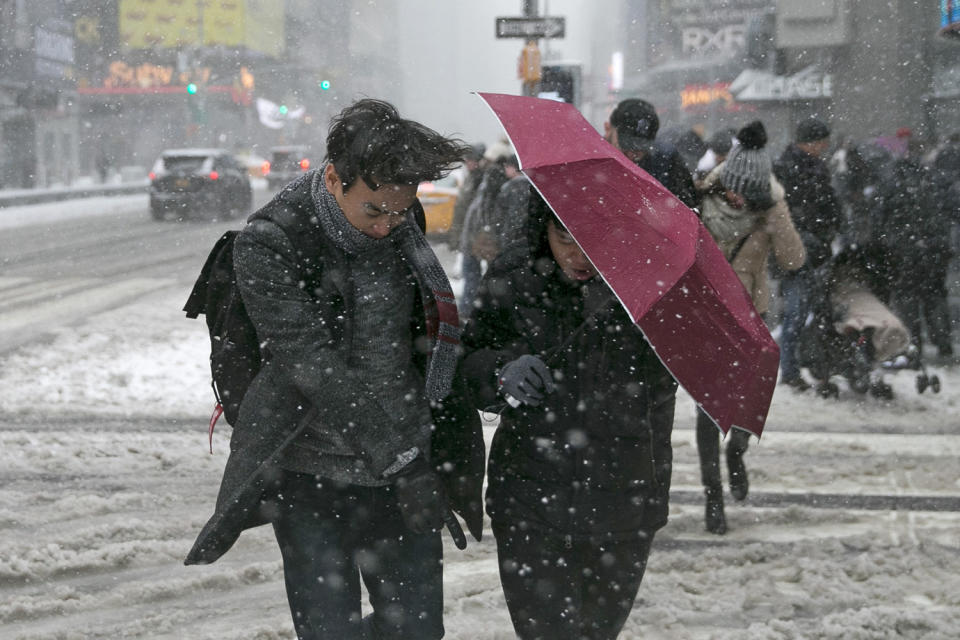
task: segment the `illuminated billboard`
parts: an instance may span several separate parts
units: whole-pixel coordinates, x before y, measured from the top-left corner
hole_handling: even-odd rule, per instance
[[[178,48],[197,45],[242,48],[276,57],[282,56],[284,49],[284,0],[119,0],[119,29],[121,44],[128,49]]]
[[[940,0],[941,18],[940,27],[941,25],[940,34],[947,37],[956,38],[960,37],[960,0]]]

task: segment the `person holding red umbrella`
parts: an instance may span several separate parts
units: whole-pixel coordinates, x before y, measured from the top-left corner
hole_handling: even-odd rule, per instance
[[[497,258],[482,281],[475,312],[465,329],[463,370],[478,409],[502,412],[490,450],[486,504],[497,546],[502,586],[516,634],[523,639],[615,638],[628,617],[640,585],[655,532],[667,523],[672,456],[671,440],[677,384],[575,240],[537,192],[531,190],[525,243],[517,243]]]

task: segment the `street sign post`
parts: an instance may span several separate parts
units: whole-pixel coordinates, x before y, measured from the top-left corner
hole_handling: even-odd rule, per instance
[[[528,39],[545,38],[563,38],[565,34],[565,18],[558,16],[551,16],[547,17],[496,17],[496,38],[524,38]]]

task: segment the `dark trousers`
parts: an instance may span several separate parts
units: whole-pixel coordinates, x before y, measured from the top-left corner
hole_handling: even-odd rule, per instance
[[[932,251],[928,257],[919,257],[911,264],[902,268],[894,298],[896,312],[904,322],[914,343],[918,348],[922,348],[922,321],[926,323],[927,333],[932,344],[937,347],[941,355],[947,355],[953,351],[950,333],[950,314],[948,305],[947,278],[949,254],[944,251]]]
[[[802,374],[797,352],[800,334],[810,310],[811,300],[812,276],[804,270],[786,274],[782,278],[780,284],[783,303],[780,349],[780,366],[781,378],[786,380],[798,378]]]
[[[697,445],[701,471],[702,485],[707,488],[715,488],[722,487],[722,477],[719,463],[720,433],[718,428],[704,412],[698,408],[696,427]],[[732,429],[728,434],[727,455],[738,454],[742,455],[748,448],[750,434],[739,429]]]
[[[639,534],[637,539],[607,543],[572,542],[568,545],[564,537],[548,535],[509,524],[493,522],[493,531],[497,544],[501,583],[516,635],[522,640],[612,640],[616,638],[630,613],[644,573],[654,534]]]
[[[458,305],[458,314],[462,325],[472,314],[475,302],[483,274],[483,268],[482,261],[471,254],[468,249],[462,253],[461,268],[461,276],[463,280],[463,288]]]
[[[443,637],[442,548],[440,534],[416,535],[405,529],[392,487],[365,487],[338,483],[310,475],[286,472],[278,500],[274,529],[283,559],[286,590],[298,638],[302,640],[437,639]],[[361,578],[366,586],[373,612],[365,618],[361,617]]]

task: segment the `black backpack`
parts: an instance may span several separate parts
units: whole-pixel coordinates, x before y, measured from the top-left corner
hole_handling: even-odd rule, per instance
[[[210,363],[212,378],[211,384],[217,404],[210,421],[210,436],[221,412],[231,426],[235,425],[242,400],[255,376],[259,372],[264,355],[254,327],[245,309],[236,280],[233,261],[233,247],[239,231],[231,230],[223,234],[211,250],[183,309],[188,318],[194,319],[205,314],[211,342]],[[299,256],[315,256],[320,249],[320,230],[307,213],[282,205],[278,207],[268,206],[253,214],[249,220],[262,219],[271,220],[283,229]],[[319,273],[314,269],[306,269],[298,265],[309,290],[314,290]]]
[[[211,440],[214,426],[222,412],[230,426],[235,425],[242,400],[255,376],[259,372],[264,355],[253,324],[246,311],[236,281],[233,263],[233,249],[238,230],[225,232],[211,250],[183,309],[188,318],[194,319],[205,314],[211,342],[210,364],[212,377],[211,385],[217,402],[210,420],[209,433]],[[298,265],[301,278],[306,284],[307,291],[315,291],[319,286],[320,271],[318,262],[310,263],[324,243],[324,237],[306,204],[291,200],[280,203],[271,203],[250,216],[249,221],[264,219],[274,222],[285,232],[301,261]],[[425,213],[418,200],[413,207],[414,220],[421,230],[425,229]]]

